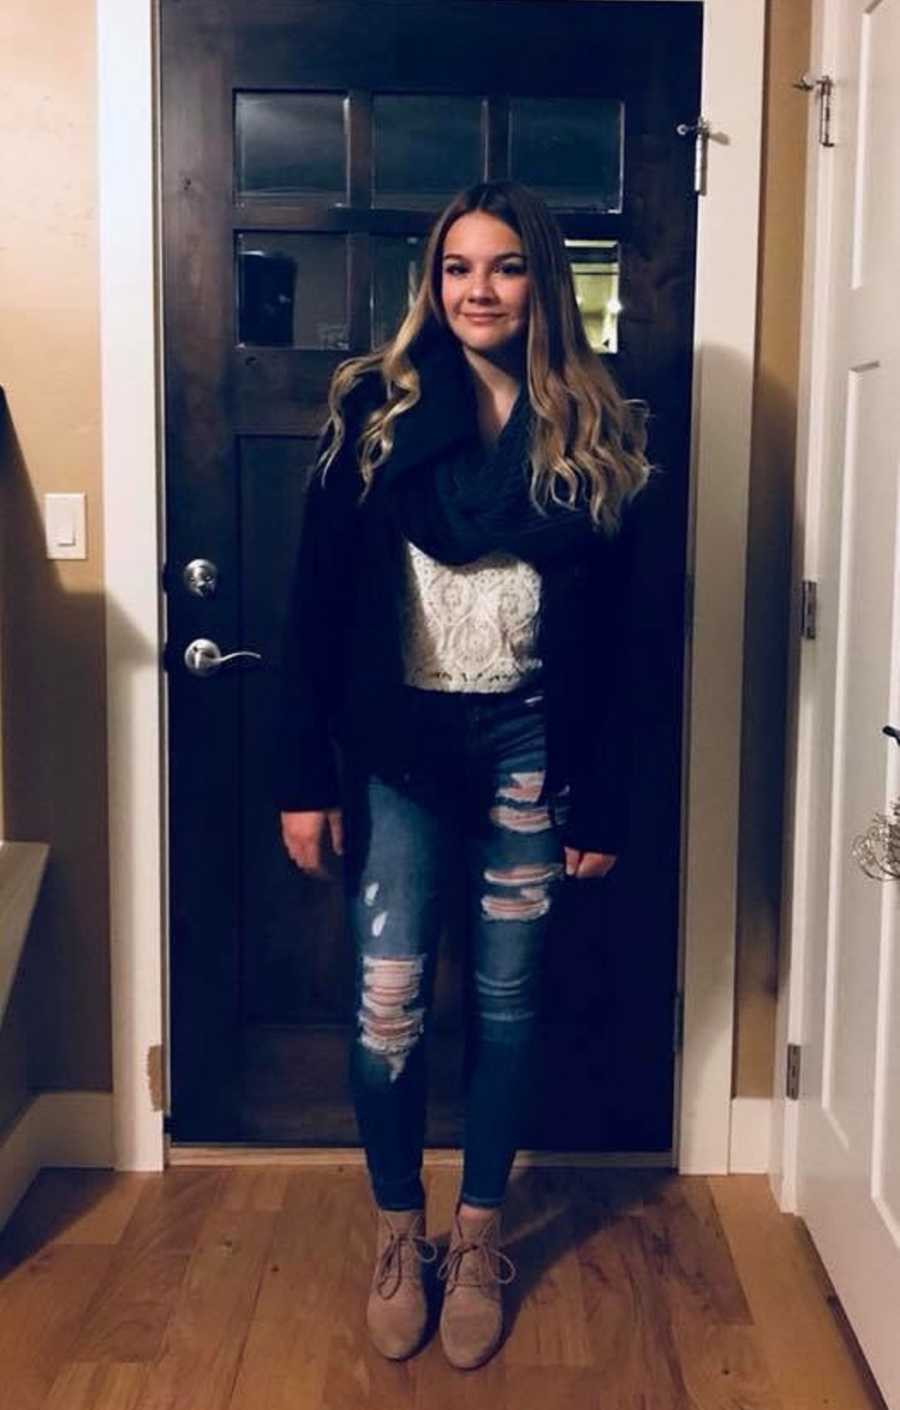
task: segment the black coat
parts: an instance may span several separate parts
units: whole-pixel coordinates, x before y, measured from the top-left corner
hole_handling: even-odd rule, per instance
[[[353,448],[366,413],[385,399],[380,375],[372,373],[355,386],[345,402],[347,425],[344,445],[323,479],[317,472],[310,483],[284,632],[279,731],[275,749],[273,784],[276,804],[283,812],[339,807],[341,795],[334,741],[349,748],[383,778],[400,783],[412,765],[415,736],[410,713],[412,692],[404,685],[400,614],[406,572],[402,536],[383,506],[398,475],[417,472],[468,437],[479,435],[472,381],[455,346],[444,340],[416,358],[423,391],[419,403],[397,419],[393,453],[375,473],[373,488],[361,506],[357,502],[362,483]],[[622,849],[628,830],[628,782],[632,751],[629,652],[630,593],[638,500],[624,510],[622,529],[612,538],[598,532],[582,535],[577,547],[543,568],[536,650],[543,663],[548,765],[543,794],[570,784],[570,805],[563,841],[575,848],[616,854]]]

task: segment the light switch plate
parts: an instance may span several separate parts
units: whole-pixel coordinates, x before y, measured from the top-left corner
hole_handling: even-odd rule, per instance
[[[84,493],[48,493],[44,495],[47,557],[51,559],[86,559],[86,528],[85,497]]]

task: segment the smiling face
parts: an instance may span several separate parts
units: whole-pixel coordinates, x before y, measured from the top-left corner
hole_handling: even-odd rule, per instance
[[[441,300],[448,326],[468,351],[488,357],[508,351],[527,331],[530,284],[521,240],[514,230],[503,221],[482,211],[472,211],[458,218],[447,231],[444,243],[441,274]]]

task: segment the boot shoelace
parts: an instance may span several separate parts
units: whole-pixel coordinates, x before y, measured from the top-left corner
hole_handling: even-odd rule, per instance
[[[422,1235],[402,1232],[389,1225],[390,1232],[388,1241],[379,1258],[375,1276],[376,1287],[379,1293],[386,1298],[392,1297],[398,1289],[404,1273],[403,1260],[403,1249],[406,1245],[421,1263],[431,1264],[437,1259],[438,1250],[432,1242]]]
[[[474,1238],[460,1237],[459,1241],[451,1246],[437,1273],[439,1279],[446,1280],[448,1293],[458,1286],[480,1286],[488,1289],[492,1284],[509,1284],[516,1275],[516,1267],[512,1260],[500,1250],[486,1241],[486,1235],[493,1225],[489,1224]],[[469,1254],[475,1254],[475,1277],[462,1277],[462,1261]]]

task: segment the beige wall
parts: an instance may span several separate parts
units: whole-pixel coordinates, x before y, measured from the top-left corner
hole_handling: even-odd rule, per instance
[[[772,1095],[774,1075],[775,998],[777,990],[783,835],[782,801],[787,700],[788,616],[793,501],[807,120],[810,98],[791,86],[809,66],[811,0],[768,0],[757,369],[754,402],[748,542],[742,749],[734,1092],[747,1097]]]
[[[50,843],[50,861],[21,975],[0,1038],[0,1124],[9,1118],[32,1088],[108,1089],[111,1085],[106,850],[107,846],[102,575],[94,0],[32,0],[0,9],[0,41],[5,89],[0,155],[5,201],[0,239],[0,379],[6,391],[7,416],[0,467],[3,771],[1,836]],[[46,491],[84,491],[88,499],[88,559],[52,563],[45,559],[40,501]],[[31,1044],[23,1063],[20,1036],[26,1009]]]
[[[51,860],[22,975],[0,1034],[0,1127],[35,1088],[109,1089],[111,1084],[106,856],[106,806],[97,278],[94,0],[33,0],[28,7],[7,7],[0,16],[0,42],[8,83],[0,150],[7,202],[0,242],[0,376],[9,402],[9,426],[0,463],[0,609],[2,613],[3,803],[7,838],[50,842]],[[781,842],[781,780],[785,702],[785,631],[797,370],[804,135],[808,100],[789,85],[807,67],[809,0],[770,0],[758,379],[755,404],[748,577],[735,1092],[768,1096],[772,1088]],[[56,489],[87,492],[89,556],[86,562],[50,563],[44,558],[39,496]]]

